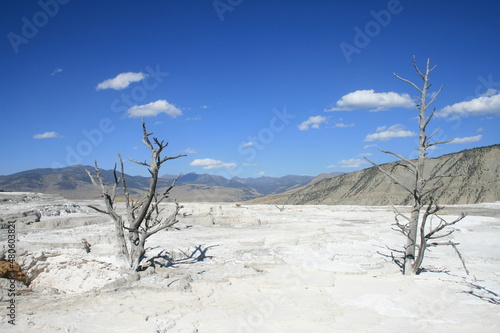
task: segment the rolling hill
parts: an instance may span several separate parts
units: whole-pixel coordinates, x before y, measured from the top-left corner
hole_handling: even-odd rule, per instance
[[[206,174],[189,173],[180,177],[171,193],[171,198],[183,202],[203,201],[210,202],[231,202],[248,200],[267,195],[279,193],[308,183],[315,177],[307,176],[295,176],[291,175],[282,177],[236,178],[228,179],[221,176]],[[5,176],[0,176],[0,190],[9,191],[19,191],[58,194],[70,199],[95,199],[100,197],[100,193],[93,187],[85,170],[93,171],[93,167],[80,165],[56,169],[33,169]],[[147,189],[150,181],[148,177],[126,175],[127,185],[132,196],[138,196]],[[161,189],[170,186],[176,175],[165,175],[159,178],[158,187]],[[113,170],[100,170],[105,184],[110,184],[114,181]]]
[[[450,175],[450,177],[441,178],[442,186],[437,192],[440,204],[471,204],[485,202],[494,202],[500,200],[500,144],[490,146],[477,148],[426,160],[426,171],[444,175]],[[360,171],[331,178],[309,186],[297,191],[282,199],[281,203],[292,204],[327,204],[388,205],[390,200],[393,204],[408,204],[410,198],[409,194],[383,174],[375,166]],[[394,169],[398,178],[411,185],[411,175],[402,168],[394,168],[396,162],[380,166],[386,170]]]

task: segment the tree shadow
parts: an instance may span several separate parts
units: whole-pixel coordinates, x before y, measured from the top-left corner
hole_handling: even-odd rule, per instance
[[[204,247],[201,245],[197,245],[193,251],[187,253],[181,250],[177,250],[181,253],[181,257],[177,253],[175,254],[163,249],[156,255],[146,260],[141,265],[139,271],[143,271],[151,267],[155,269],[157,268],[178,267],[179,265],[192,264],[203,261],[206,259],[211,259],[214,257],[207,255],[207,250],[220,245],[215,245]]]
[[[404,271],[404,257],[405,251],[401,250],[393,249],[385,245],[385,249],[390,251],[390,254],[384,253],[377,251],[378,254],[383,257],[389,259],[395,264],[399,267],[400,272],[403,273]],[[395,256],[394,253],[398,253],[398,257]]]
[[[486,288],[479,285],[472,283],[467,284],[471,287],[471,291],[464,291],[464,293],[469,294],[489,303],[495,305],[500,306],[500,295]]]
[[[404,261],[405,251],[391,248],[385,245],[384,249],[390,251],[390,254],[377,251],[378,254],[383,257],[388,259],[398,266],[401,273],[404,274]],[[430,268],[420,267],[416,273],[418,275],[424,273],[443,273],[452,276],[460,277],[457,275],[451,274],[450,270],[443,268]]]

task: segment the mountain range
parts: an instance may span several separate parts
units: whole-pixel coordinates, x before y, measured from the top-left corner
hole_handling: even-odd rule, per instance
[[[244,201],[264,196],[293,190],[310,183],[315,177],[302,175],[298,176],[290,175],[282,177],[235,178],[227,179],[221,176],[206,174],[189,173],[179,177],[174,188],[171,192],[171,198],[181,202],[194,202],[198,201],[215,202],[225,202]],[[18,191],[59,194],[69,199],[93,199],[100,198],[100,193],[91,183],[86,170],[93,172],[93,166],[75,165],[69,167],[54,169],[48,168],[28,170],[5,176],[0,176],[0,190],[7,191]],[[149,177],[126,175],[127,186],[132,196],[140,196],[149,187]],[[178,175],[168,175],[168,174],[159,178],[158,189],[169,187]],[[105,184],[112,184],[114,180],[113,170],[100,170]],[[321,175],[321,178],[335,176],[341,173]]]
[[[325,173],[316,177],[301,175],[290,175],[282,177],[234,178],[229,179],[216,175],[191,173],[181,175],[170,195],[170,199],[182,202],[240,202],[270,204],[343,204],[368,205],[407,204],[411,201],[409,194],[374,167],[370,167],[357,172],[347,173]],[[442,185],[437,193],[440,204],[469,204],[500,201],[500,144],[490,146],[475,148],[426,160],[426,171],[450,176],[441,178]],[[85,169],[92,171],[94,167],[79,165],[56,169],[34,169],[0,177],[0,191],[20,191],[59,194],[69,199],[96,199],[101,197],[100,193],[91,183]],[[125,175],[129,191],[133,197],[139,197],[148,189],[149,177]],[[380,165],[384,170],[394,170],[396,177],[410,185],[412,176],[402,168],[395,168],[397,162]],[[165,175],[159,178],[158,187],[160,191],[171,185],[176,175]],[[105,184],[112,184],[114,179],[112,170],[100,170]]]

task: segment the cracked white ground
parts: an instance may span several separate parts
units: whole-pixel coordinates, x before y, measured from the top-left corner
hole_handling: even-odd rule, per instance
[[[402,276],[399,268],[386,256],[404,244],[403,236],[391,229],[394,217],[390,207],[342,206],[286,206],[283,211],[272,205],[236,205],[232,203],[187,203],[182,211],[190,214],[177,224],[177,230],[161,231],[146,242],[148,268],[143,272],[130,274],[120,268],[121,260],[115,257],[114,228],[110,219],[85,207],[90,202],[80,201],[80,210],[51,216],[42,215],[41,221],[16,229],[18,260],[33,279],[29,291],[19,283],[16,300],[16,326],[8,324],[5,310],[0,310],[0,331],[13,332],[293,332],[415,332],[432,330],[442,332],[498,332],[500,325],[500,248],[498,244],[500,233],[499,203],[453,206],[450,218],[467,209],[475,211],[456,226],[457,231],[450,236],[458,245],[470,274],[466,273],[452,246],[431,248],[424,261],[425,273],[412,277]],[[0,215],[56,203],[43,201],[0,205]],[[6,308],[8,298],[3,287],[1,307]],[[87,254],[81,242],[84,237],[92,247]],[[5,243],[6,230],[2,228],[1,241]]]

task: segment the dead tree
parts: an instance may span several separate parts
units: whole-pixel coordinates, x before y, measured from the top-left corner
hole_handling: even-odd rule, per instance
[[[429,246],[446,245],[457,244],[448,242],[440,243],[434,240],[448,236],[455,230],[443,230],[464,219],[465,213],[450,223],[437,214],[443,207],[438,205],[437,191],[443,184],[441,180],[445,177],[451,177],[452,175],[437,174],[425,169],[425,164],[427,156],[427,150],[436,145],[446,143],[450,141],[431,142],[432,137],[438,132],[439,128],[434,131],[431,135],[427,136],[426,131],[429,124],[435,113],[435,107],[428,116],[426,113],[430,105],[435,101],[442,89],[442,85],[428,102],[428,89],[432,86],[429,82],[429,75],[436,67],[430,67],[430,59],[427,60],[425,72],[421,71],[417,65],[415,57],[413,57],[413,65],[418,75],[423,81],[421,88],[414,83],[395,74],[397,78],[413,86],[421,95],[416,97],[419,102],[416,106],[419,112],[419,134],[418,159],[410,160],[396,153],[379,149],[384,153],[391,154],[401,160],[396,163],[396,167],[403,167],[405,171],[412,173],[412,183],[408,184],[402,181],[394,174],[393,170],[385,170],[377,164],[367,159],[370,163],[410,194],[412,205],[411,212],[409,216],[402,213],[391,203],[394,210],[397,229],[405,235],[406,241],[403,270],[405,275],[413,275],[419,272],[426,250]],[[430,225],[433,218],[438,219],[438,224],[434,226]]]
[[[177,179],[162,193],[157,193],[157,186],[160,167],[166,162],[187,155],[179,155],[172,157],[161,157],[162,150],[169,145],[155,138],[151,143],[150,136],[154,133],[148,133],[143,119],[142,123],[143,131],[143,142],[151,152],[151,159],[149,163],[129,159],[133,162],[147,167],[150,174],[150,179],[148,191],[141,199],[135,200],[131,198],[127,187],[122,156],[119,154],[121,171],[119,176],[115,164],[114,173],[114,183],[108,188],[104,183],[96,160],[95,163],[95,178],[90,172],[86,170],[94,186],[101,191],[106,207],[106,211],[92,205],[90,207],[111,217],[115,223],[115,230],[121,255],[131,270],[138,270],[145,253],[145,243],[147,238],[160,231],[171,227],[178,222],[177,217],[182,206],[176,202],[174,211],[166,217],[160,217],[163,211],[160,207],[160,203],[167,198]],[[117,188],[121,184],[125,198],[126,217],[117,212],[115,203]]]

